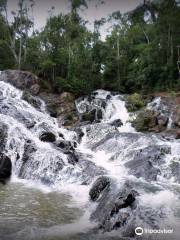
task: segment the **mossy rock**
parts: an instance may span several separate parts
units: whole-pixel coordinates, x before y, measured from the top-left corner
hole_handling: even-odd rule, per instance
[[[143,100],[141,95],[137,93],[134,93],[134,94],[127,96],[126,101],[126,106],[129,112],[133,112],[138,110],[144,107],[145,105],[145,104],[144,100]]]
[[[92,123],[96,118],[96,109],[93,109],[93,110],[87,113],[84,113],[82,116],[81,121],[87,122],[85,121],[90,122]]]
[[[157,125],[157,122],[156,117],[153,111],[149,110],[147,110],[143,111],[139,112],[139,113],[136,118],[137,119],[135,119],[131,121],[132,125],[136,130],[141,132],[150,131]]]

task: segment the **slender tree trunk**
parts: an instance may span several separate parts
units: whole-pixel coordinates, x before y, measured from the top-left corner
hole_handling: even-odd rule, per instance
[[[121,80],[120,71],[120,51],[119,40],[119,36],[118,34],[117,41],[117,61],[118,69],[117,73],[118,77],[118,87],[120,91]]]

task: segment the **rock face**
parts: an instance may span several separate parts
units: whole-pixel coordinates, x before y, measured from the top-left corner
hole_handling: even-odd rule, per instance
[[[104,189],[110,186],[110,179],[107,177],[103,176],[99,178],[98,178],[93,185],[90,190],[89,194],[92,201],[96,201],[97,200]]]
[[[41,141],[46,142],[55,142],[56,140],[56,136],[51,132],[45,132],[41,134],[39,138],[40,138]]]
[[[121,190],[116,188],[115,188],[114,184],[111,180],[111,184],[107,183],[109,184],[103,191],[100,197],[97,201],[97,206],[96,210],[92,213],[91,218],[91,219],[96,220],[99,224],[99,228],[102,229],[107,232],[120,228],[124,226],[129,222],[132,217],[133,219],[133,212],[136,207],[136,198],[139,194],[128,184],[123,185]]]
[[[77,116],[74,100],[75,98],[73,94],[66,92],[62,93],[61,95],[53,94],[43,92],[39,94],[39,97],[43,99],[45,101],[47,109],[51,116],[57,118],[59,125],[64,126],[68,128],[75,127],[77,124],[79,120],[78,115]]]
[[[180,106],[177,106],[173,114],[172,119],[173,122],[176,127],[180,127]]]
[[[37,98],[31,95],[28,91],[24,91],[22,97],[22,99],[26,101],[30,104],[35,108],[40,110],[41,106],[41,101]]]
[[[150,131],[154,129],[156,127],[157,123],[156,115],[154,111],[150,110],[144,110],[140,112],[139,112],[136,118],[132,122],[133,127],[138,131],[144,132],[146,131]]]
[[[121,127],[123,125],[122,121],[119,119],[115,120],[109,124],[112,126],[119,127]]]
[[[0,76],[0,81],[2,81],[7,82],[20,89],[25,90],[23,89],[28,89],[33,88],[32,86],[39,83],[39,81],[38,77],[31,73],[26,71],[14,70],[5,70],[4,72],[3,70]]]
[[[10,158],[5,155],[2,153],[0,153],[0,182],[5,183],[5,181],[9,179],[11,175],[12,168],[12,164]]]
[[[7,137],[8,133],[7,135],[8,128],[7,125],[6,125],[2,123],[0,123],[0,150],[1,152],[4,151],[5,145],[6,145]]]

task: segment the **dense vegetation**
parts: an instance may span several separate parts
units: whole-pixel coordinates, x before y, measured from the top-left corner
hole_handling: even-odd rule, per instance
[[[94,31],[90,31],[87,27],[87,23],[81,16],[81,10],[88,7],[88,3],[84,0],[71,0],[71,11],[67,14],[60,13],[55,16],[52,7],[44,29],[40,31],[34,30],[34,24],[31,14],[34,7],[36,7],[33,0],[30,0],[28,5],[25,0],[19,0],[19,10],[11,13],[13,17],[13,22],[9,22],[7,15],[7,0],[0,0],[0,70],[11,68],[27,70],[32,71],[43,79],[42,83],[44,87],[50,87],[52,91],[69,91],[78,95],[87,93],[98,88],[126,92],[145,91],[156,91],[172,89],[176,90],[180,88],[180,83],[178,65],[178,45],[180,45],[180,6],[177,0],[163,0],[145,1],[134,10],[126,14],[122,14],[118,11],[113,13],[105,19],[96,20],[94,23]],[[111,26],[111,31],[104,41],[101,40],[100,29],[107,21]]]

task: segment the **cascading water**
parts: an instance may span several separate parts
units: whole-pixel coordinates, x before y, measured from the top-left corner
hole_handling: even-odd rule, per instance
[[[0,122],[8,126],[8,135],[4,153],[9,156],[13,163],[13,170],[12,183],[2,187],[0,194],[2,201],[0,205],[3,210],[0,216],[0,236],[2,240],[21,239],[106,239],[119,239],[119,235],[129,239],[126,224],[112,232],[110,228],[110,233],[103,233],[96,230],[97,224],[90,220],[90,215],[95,211],[95,215],[102,214],[98,207],[98,202],[92,203],[89,199],[88,193],[93,183],[99,176],[104,175],[113,180],[113,186],[110,193],[103,202],[106,207],[106,200],[122,188],[127,181],[138,191],[137,208],[124,214],[129,216],[127,223],[150,228],[160,226],[175,229],[171,239],[177,239],[177,229],[180,217],[180,206],[178,202],[180,189],[179,184],[180,180],[178,171],[180,142],[176,140],[168,141],[156,135],[137,133],[129,122],[130,117],[125,106],[124,97],[118,94],[114,95],[107,91],[99,90],[94,93],[91,99],[85,98],[76,101],[76,106],[80,115],[96,108],[96,120],[98,111],[102,110],[102,119],[93,123],[88,123],[81,128],[85,135],[75,150],[80,160],[76,163],[70,160],[73,156],[67,154],[57,147],[56,143],[50,143],[44,142],[39,139],[41,132],[50,131],[56,136],[56,142],[63,140],[72,142],[77,140],[76,133],[59,127],[55,119],[49,116],[45,109],[43,101],[37,98],[40,103],[38,110],[23,100],[23,92],[6,83],[0,81]],[[122,126],[115,126],[111,123],[117,120],[121,120]],[[117,215],[108,221],[110,225],[117,221]],[[164,235],[155,239],[169,239],[169,235]],[[16,210],[13,212],[13,205]],[[11,225],[8,227],[8,220]],[[3,218],[7,213],[7,218]]]

